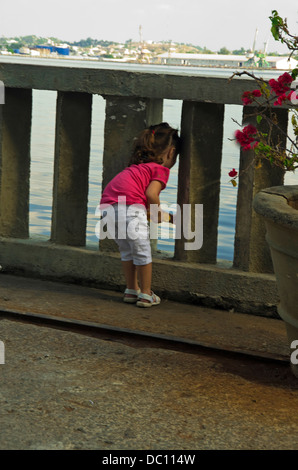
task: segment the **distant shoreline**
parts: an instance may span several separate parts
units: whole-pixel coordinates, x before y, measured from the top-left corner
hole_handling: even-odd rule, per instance
[[[168,67],[174,68],[176,67],[188,69],[189,68],[203,68],[210,69],[233,70],[245,70],[280,71],[285,70],[272,67],[265,67],[243,66],[234,67],[225,65],[216,65],[202,64],[198,65],[194,64],[170,64],[172,63],[163,64],[156,62],[145,62],[129,60],[115,59],[108,59],[96,57],[60,56],[32,56],[24,54],[0,54],[0,64],[2,58],[9,60],[9,59],[40,60],[44,61],[49,60],[65,61],[66,62],[73,61],[84,62],[88,63],[93,62],[99,64],[112,64],[133,65],[142,66],[149,67],[147,66]]]

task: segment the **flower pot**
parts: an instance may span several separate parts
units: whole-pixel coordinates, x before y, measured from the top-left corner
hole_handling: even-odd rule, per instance
[[[254,200],[254,210],[264,218],[266,227],[266,239],[270,248],[274,270],[276,276],[277,286],[280,301],[278,307],[279,316],[285,321],[290,350],[292,348],[297,349],[298,341],[298,185],[293,186],[281,186],[273,187],[263,190],[257,194]],[[294,355],[291,353],[291,367],[295,376],[298,377],[298,366],[293,359]],[[297,345],[292,344],[296,339]]]

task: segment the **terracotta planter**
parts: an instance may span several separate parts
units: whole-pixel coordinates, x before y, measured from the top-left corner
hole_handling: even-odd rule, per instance
[[[278,312],[281,317],[285,321],[290,350],[293,353],[298,346],[293,346],[293,341],[298,340],[298,185],[294,186],[279,186],[266,189],[257,194],[254,200],[254,208],[257,213],[264,217],[266,228],[266,239],[270,247],[280,302],[278,306]],[[294,363],[298,355],[291,354],[291,367],[295,376],[298,377],[298,365]]]

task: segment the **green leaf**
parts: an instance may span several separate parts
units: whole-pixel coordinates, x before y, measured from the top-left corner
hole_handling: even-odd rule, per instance
[[[276,26],[272,26],[271,29],[272,37],[273,35],[274,39],[278,41],[279,39],[279,31],[277,27]]]
[[[280,37],[280,35],[279,28],[282,27],[283,23],[283,21],[281,17],[279,16],[277,11],[275,10],[272,11],[273,16],[268,17],[271,21],[272,26],[271,28],[271,32],[275,40],[281,40],[281,42],[283,42],[283,38]]]
[[[260,123],[262,120],[262,116],[260,115],[259,114],[256,118],[258,124],[260,124]]]
[[[296,69],[292,70],[291,74],[294,81],[298,75],[298,68],[294,68]]]

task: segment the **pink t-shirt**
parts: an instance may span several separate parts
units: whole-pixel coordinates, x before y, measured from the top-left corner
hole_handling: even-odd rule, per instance
[[[154,180],[160,181],[163,185],[163,189],[165,188],[168,181],[170,169],[154,162],[134,164],[126,168],[111,180],[104,189],[100,203],[101,206],[113,204],[120,202],[118,198],[122,198],[123,202],[128,205],[137,204],[141,204],[147,207],[147,201],[145,193],[148,186]],[[126,198],[123,201],[123,196]]]

